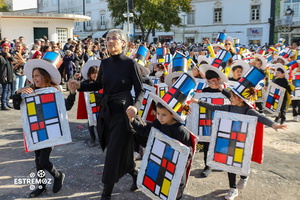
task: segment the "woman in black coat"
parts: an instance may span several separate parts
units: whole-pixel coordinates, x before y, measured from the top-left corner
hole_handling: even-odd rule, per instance
[[[103,95],[100,99],[100,105],[101,109],[98,117],[97,126],[100,144],[103,150],[107,147],[105,162],[102,179],[104,186],[101,199],[110,199],[114,184],[124,175],[128,173],[133,177],[134,181],[130,190],[133,191],[137,189],[136,184],[137,173],[133,156],[134,135],[132,133],[132,128],[127,117],[127,113],[132,118],[136,117],[137,112],[140,108],[144,93],[138,65],[135,61],[125,55],[124,52],[127,45],[127,35],[121,30],[117,29],[113,29],[108,32],[106,39],[108,51],[112,57],[102,60],[96,82],[87,84],[79,83],[75,81],[71,81],[70,84],[75,84],[80,91],[97,91],[103,88],[104,90]],[[135,100],[133,100],[130,92],[133,85],[135,92]]]

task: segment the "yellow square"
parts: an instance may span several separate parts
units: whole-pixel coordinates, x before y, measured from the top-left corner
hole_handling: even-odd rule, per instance
[[[90,103],[95,103],[96,99],[95,101],[95,94],[94,93],[90,93]]]
[[[33,102],[27,104],[28,115],[36,115],[36,112],[35,103]]]
[[[243,151],[245,150],[237,148],[235,149],[234,160],[236,162],[240,162],[241,163],[243,159]]]
[[[165,179],[164,178],[163,183],[161,189],[161,193],[162,193],[166,196],[168,196],[170,188],[171,182],[169,180]]]
[[[200,107],[200,113],[206,113],[206,108],[202,107]]]

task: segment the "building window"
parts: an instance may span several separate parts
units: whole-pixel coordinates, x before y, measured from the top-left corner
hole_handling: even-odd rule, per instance
[[[68,39],[67,34],[67,29],[60,28],[56,30],[58,37],[58,41],[59,43],[63,43],[67,42],[67,37]]]
[[[192,12],[187,14],[187,24],[195,24],[195,12],[194,11]]]
[[[222,8],[215,8],[214,11],[214,23],[218,23],[222,22]]]
[[[57,5],[57,0],[52,0],[52,5],[55,6]]]
[[[251,8],[251,20],[260,20],[260,5],[252,5]]]
[[[100,14],[100,24],[101,26],[105,25],[105,14]]]
[[[75,22],[75,26],[78,26],[76,27],[80,26],[80,22]]]
[[[284,1],[283,4],[283,13],[284,15],[286,11],[288,6],[290,6],[291,10],[292,8],[294,12],[293,17],[299,17],[299,11],[300,3],[299,5],[300,0],[286,0],[288,1]]]

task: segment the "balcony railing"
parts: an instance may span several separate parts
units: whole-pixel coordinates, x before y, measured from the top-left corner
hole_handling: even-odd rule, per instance
[[[275,26],[284,26],[299,27],[300,25],[300,19],[296,18],[294,18],[293,17],[292,22],[290,25],[289,22],[288,22],[286,17],[281,17],[283,18],[276,19],[275,22]]]

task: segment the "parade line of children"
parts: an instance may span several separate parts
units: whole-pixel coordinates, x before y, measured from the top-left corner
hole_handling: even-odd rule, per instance
[[[116,162],[121,165],[113,182],[103,178],[104,187],[101,199],[111,199],[114,185],[124,174],[129,173],[133,178],[133,183],[129,190],[134,191],[141,188],[137,183],[137,173],[133,159],[133,146],[140,154],[142,148],[147,146],[147,141],[152,128],[155,128],[164,134],[190,149],[186,164],[178,181],[176,199],[183,198],[189,172],[189,166],[193,158],[193,144],[191,136],[196,135],[203,148],[205,167],[199,176],[208,177],[213,168],[207,163],[211,140],[203,139],[211,136],[214,111],[218,110],[257,117],[258,126],[262,124],[271,127],[275,130],[287,128],[286,121],[286,113],[291,102],[293,106],[293,118],[299,122],[299,102],[295,87],[299,87],[296,75],[300,72],[298,65],[298,51],[293,51],[279,42],[271,48],[265,49],[259,49],[255,52],[251,52],[247,49],[237,45],[237,41],[221,32],[213,45],[205,38],[209,51],[208,55],[198,55],[194,52],[188,55],[184,52],[176,51],[172,56],[165,45],[158,46],[154,55],[149,56],[149,51],[146,47],[141,45],[127,52],[124,50],[128,43],[121,30],[114,29],[109,32],[106,39],[110,56],[102,61],[92,58],[86,62],[81,71],[81,75],[77,74],[74,79],[83,79],[81,84],[76,80],[70,79],[67,85],[70,94],[65,101],[65,106],[67,110],[71,109],[74,103],[76,90],[89,92],[80,92],[77,119],[88,119],[90,138],[89,145],[93,147],[97,146],[96,135],[103,150],[107,148],[113,152],[110,134],[115,134],[116,130],[110,119],[120,120],[124,129],[124,134],[131,134],[122,145],[127,145],[126,151],[116,155]],[[60,91],[59,85],[61,78],[57,68],[58,58],[54,58],[55,63],[50,62],[49,55],[45,54],[42,60],[33,60],[26,63],[24,69],[26,75],[32,84],[32,86],[19,89],[14,96],[14,109],[19,109],[22,101],[29,101],[23,95],[30,94],[47,87],[53,87]],[[49,160],[52,147],[59,144],[52,145],[44,148],[35,150],[37,171],[43,169],[47,170],[54,178],[53,193],[59,192],[63,185],[64,178],[69,176],[57,170]],[[275,108],[277,116],[273,121],[262,112],[261,106],[254,105],[265,101],[258,101],[259,93],[265,93],[271,81],[283,88],[284,94],[281,94],[280,104],[276,101],[280,108]],[[249,176],[244,174],[240,174],[240,181],[236,181],[236,173],[228,170],[229,190],[225,198],[231,200],[238,196],[238,191],[246,186]],[[197,93],[202,93],[207,99],[214,95],[218,95],[229,102],[228,104],[215,105],[193,97]],[[201,119],[194,120],[192,124],[187,122],[191,113],[198,112],[200,107],[205,109],[211,118],[206,118],[206,123],[198,123]],[[148,94],[145,89],[149,86],[156,88],[156,92],[151,93],[146,97],[154,99],[147,107],[140,96]],[[29,197],[37,197],[46,191],[46,185],[42,184],[37,189],[30,193]],[[140,110],[145,109],[146,106],[148,114],[142,119]],[[258,155],[259,159],[252,160],[261,164],[263,155]],[[112,70],[109,66],[119,69],[114,71],[115,75],[109,74]],[[125,84],[123,89],[118,88],[118,84]],[[134,97],[134,100],[128,100],[128,94]],[[107,158],[105,163],[112,163],[111,159]],[[192,134],[189,129],[199,131]],[[292,79],[296,83],[294,87],[291,83]],[[263,127],[258,135],[263,134]],[[262,140],[260,147],[252,147],[262,149]],[[258,88],[262,80],[263,86]],[[198,104],[197,110],[193,104]],[[130,91],[133,86],[134,92]],[[52,139],[49,137],[43,140]],[[127,71],[123,71],[125,66]],[[23,127],[28,125],[23,123]]]

